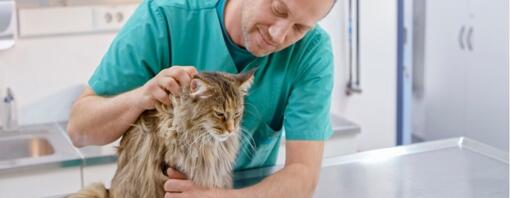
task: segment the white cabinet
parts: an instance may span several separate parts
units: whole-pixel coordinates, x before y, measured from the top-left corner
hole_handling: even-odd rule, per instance
[[[467,59],[469,56],[468,52],[462,49],[459,37],[465,27],[468,20],[468,14],[465,5],[466,0],[429,0],[427,3],[426,12],[425,65],[425,79],[426,115],[426,139],[440,139],[444,137],[456,136],[456,134],[462,134],[465,130],[464,120],[465,108],[463,102],[465,94],[465,79]]]
[[[428,0],[426,10],[425,57],[425,139],[429,140],[460,136],[467,136],[472,138],[508,151],[508,16],[508,0],[493,0],[489,1],[479,0]]]
[[[508,125],[509,117],[508,113],[509,89],[508,47],[508,7],[508,0],[471,0],[471,6],[475,14],[471,20],[474,28],[472,39],[473,50],[468,59],[469,63],[466,75],[466,132],[466,136],[497,146],[508,151],[509,130]]]
[[[0,180],[0,197],[6,197],[4,198],[13,197],[19,198],[30,197],[45,197],[59,195],[64,195],[76,192],[81,189],[81,166],[72,166],[70,167],[57,167],[48,169],[47,167],[42,168],[39,170],[35,170],[31,169],[23,171],[18,171],[11,173],[2,173]]]

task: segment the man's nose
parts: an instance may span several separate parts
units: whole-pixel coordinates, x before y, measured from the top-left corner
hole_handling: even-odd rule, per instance
[[[284,20],[279,20],[281,21],[278,21],[269,27],[268,31],[271,37],[272,41],[276,43],[277,44],[281,44],[284,42],[287,35],[290,30],[292,25],[291,23]]]

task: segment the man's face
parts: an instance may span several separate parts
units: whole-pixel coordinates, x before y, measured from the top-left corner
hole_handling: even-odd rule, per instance
[[[244,0],[241,9],[241,29],[243,46],[254,55],[259,57],[267,55],[274,52],[279,51],[300,40],[317,22],[327,14],[333,4],[333,0]]]

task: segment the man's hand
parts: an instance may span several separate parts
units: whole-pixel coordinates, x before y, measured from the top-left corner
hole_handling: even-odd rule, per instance
[[[72,141],[76,147],[80,147],[88,145],[104,145],[112,142],[119,138],[123,133],[129,129],[143,111],[155,108],[156,103],[160,102],[166,104],[170,103],[169,96],[170,93],[177,95],[182,91],[181,87],[188,87],[193,75],[197,73],[196,69],[190,66],[185,67],[181,66],[173,66],[163,70],[143,86],[133,90],[111,97],[98,96],[90,87],[86,87],[80,96],[73,105],[67,130]]]
[[[170,101],[169,100],[169,95],[170,93],[177,96],[182,92],[183,88],[187,88],[193,76],[197,71],[194,67],[190,66],[174,66],[160,71],[157,75],[147,82],[138,90],[141,95],[139,102],[140,102],[140,106],[147,110],[154,109],[156,104],[159,102],[168,105]]]
[[[193,198],[198,197],[202,198],[203,197],[207,198],[208,197],[222,197],[224,196],[219,196],[220,190],[213,190],[204,188],[194,184],[194,183],[187,179],[185,175],[171,168],[167,168],[167,174],[169,179],[165,182],[164,186],[165,194],[165,198],[173,198],[177,197],[179,198],[184,197],[188,197]]]

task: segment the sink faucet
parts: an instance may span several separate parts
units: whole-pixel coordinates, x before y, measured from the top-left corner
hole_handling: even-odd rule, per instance
[[[7,88],[7,91],[5,96],[2,101],[2,121],[1,125],[2,125],[4,130],[12,130],[17,128],[17,114],[16,103],[15,98],[13,92],[10,88]]]

